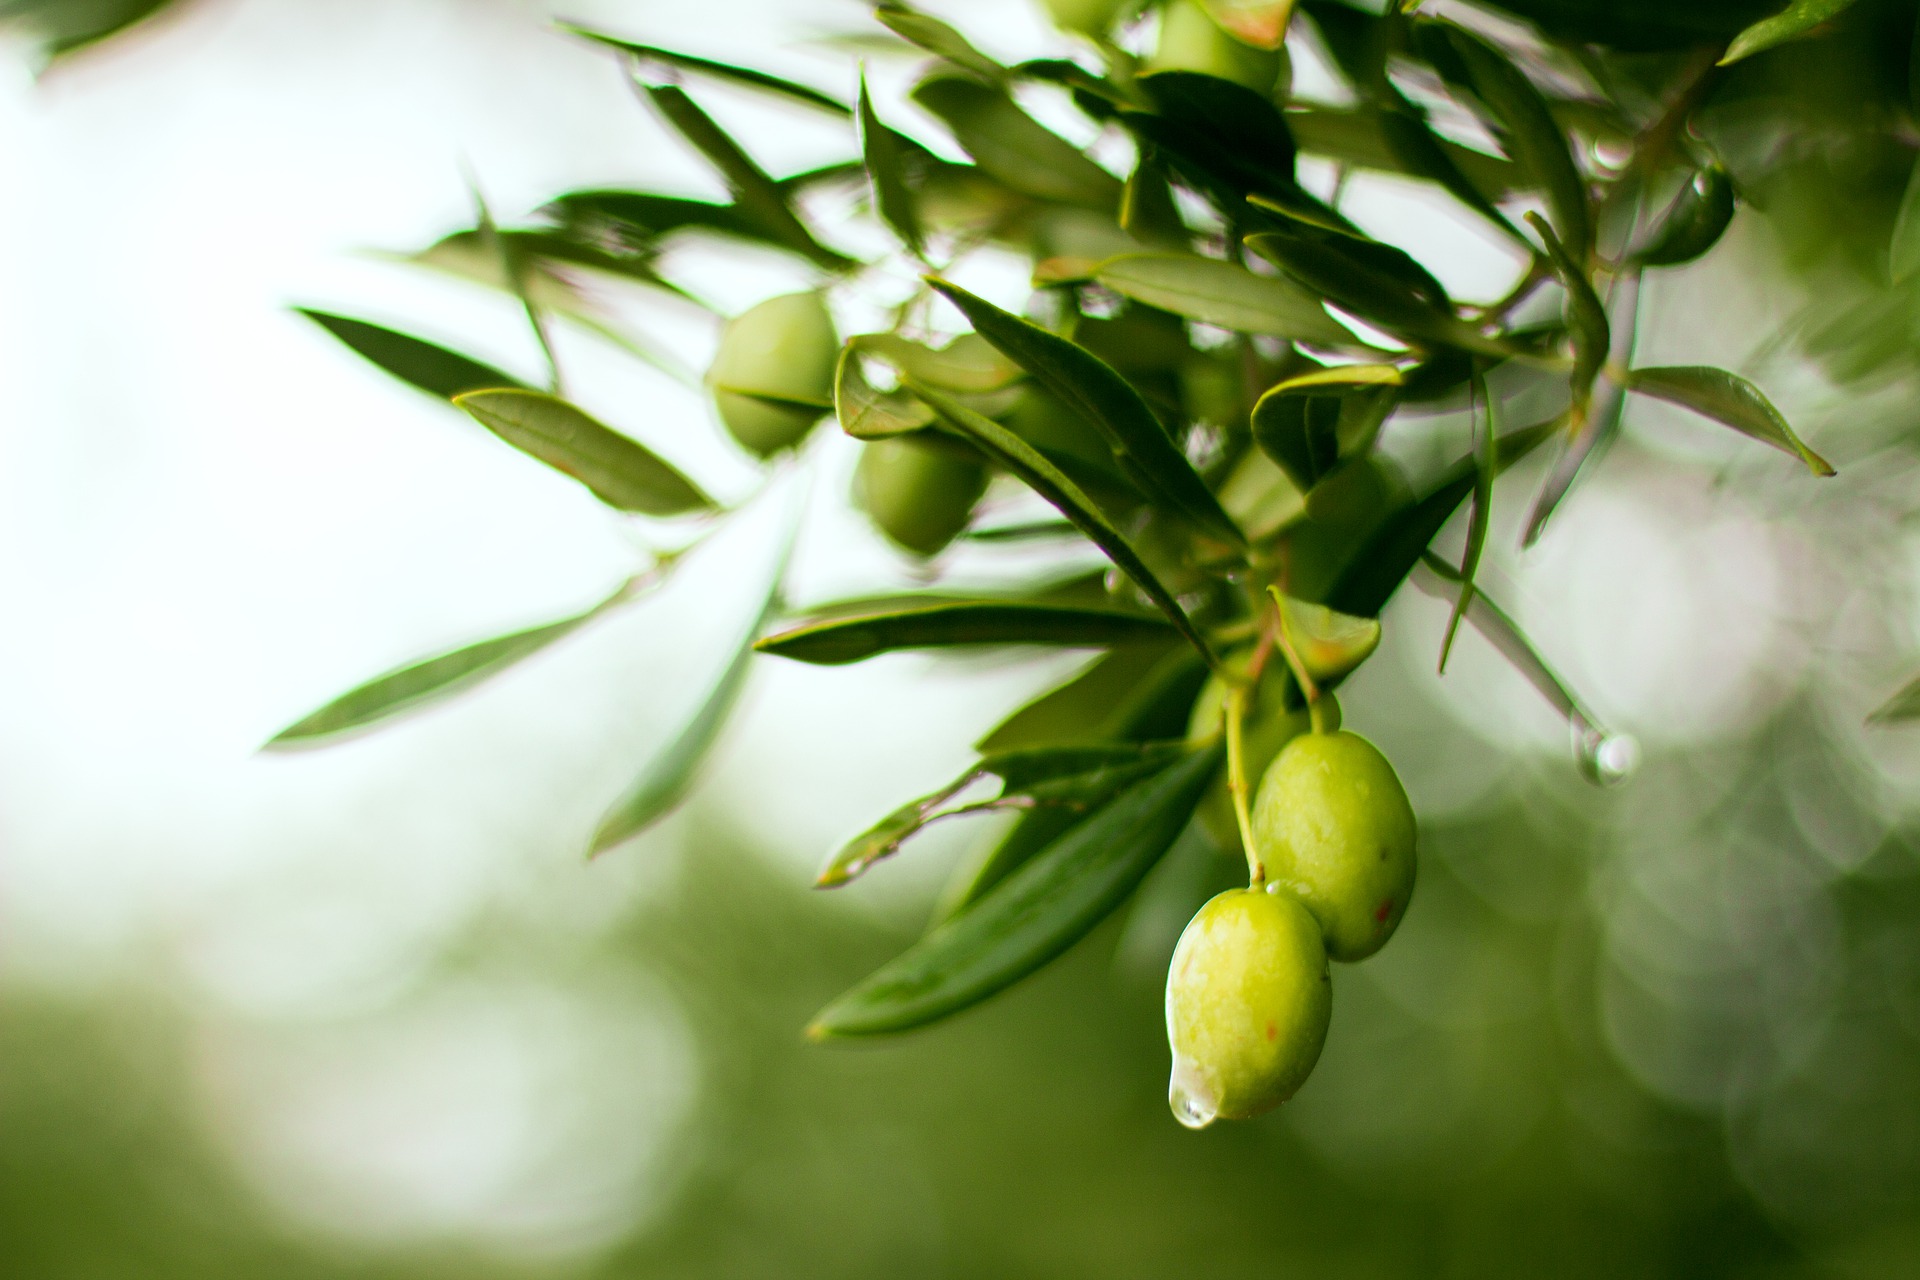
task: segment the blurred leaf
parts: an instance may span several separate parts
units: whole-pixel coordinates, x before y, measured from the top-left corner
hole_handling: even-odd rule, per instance
[[[1526,245],[1525,238],[1459,165],[1451,152],[1433,132],[1423,111],[1405,98],[1384,74],[1377,87],[1380,132],[1393,156],[1413,175],[1431,180],[1506,234]]]
[[[1305,495],[1344,458],[1369,447],[1392,404],[1402,374],[1395,366],[1384,364],[1330,366],[1283,380],[1263,394],[1252,409],[1251,424],[1255,442]]]
[[[768,231],[738,206],[638,191],[599,189],[566,193],[542,208],[542,213],[577,234],[597,232],[615,237],[634,247],[651,247],[655,241],[681,230],[698,229],[769,243],[791,252],[791,244],[769,238]]]
[[[1714,165],[1697,172],[1665,211],[1649,243],[1632,256],[1642,266],[1675,266],[1697,259],[1714,246],[1730,224],[1735,208],[1733,185],[1726,171]],[[1920,257],[1920,245],[1916,245],[1915,254]]]
[[[880,357],[904,375],[957,394],[981,394],[1001,390],[1024,377],[1024,369],[978,334],[961,334],[941,348],[933,348],[889,332],[854,336],[850,342],[864,352]]]
[[[978,51],[960,32],[944,21],[912,9],[898,0],[882,0],[874,9],[875,18],[898,36],[924,51],[935,55],[985,81],[996,84],[1003,82],[1008,74],[1005,67]]]
[[[1584,269],[1569,254],[1549,224],[1537,214],[1529,212],[1524,217],[1542,238],[1548,259],[1567,296],[1567,316],[1574,343],[1574,367],[1570,379],[1573,399],[1577,413],[1584,414],[1594,380],[1607,360],[1611,342],[1608,316]]]
[[[1354,336],[1325,312],[1317,298],[1284,279],[1255,274],[1233,263],[1187,254],[1127,254],[1101,261],[1092,276],[1098,283],[1138,302],[1238,332],[1274,335],[1322,346],[1355,346]]]
[[[1853,6],[1854,0],[1796,0],[1774,16],[1757,22],[1740,32],[1720,61],[1720,65],[1727,65],[1807,34]]]
[[[914,196],[906,181],[904,155],[907,149],[903,137],[880,121],[875,111],[863,72],[859,85],[858,118],[865,167],[872,186],[874,206],[883,221],[916,257],[924,257],[924,236]]]
[[[1339,680],[1359,667],[1377,649],[1381,636],[1381,626],[1377,617],[1362,617],[1340,613],[1321,604],[1296,599],[1271,588],[1278,605],[1286,637],[1312,679],[1324,684]]]
[[[1071,521],[1127,575],[1210,664],[1213,660],[1211,650],[1174,595],[1164,586],[1117,527],[1077,485],[1017,435],[939,391],[923,385],[909,383],[909,389],[927,401],[948,427],[980,448],[988,457],[1024,481]]]
[[[1676,403],[1801,459],[1815,476],[1831,477],[1835,469],[1799,439],[1780,413],[1754,384],[1726,370],[1696,366],[1637,368],[1628,377],[1629,390]]]
[[[1151,615],[1108,609],[1064,607],[1009,601],[954,602],[805,623],[762,639],[757,646],[760,651],[812,664],[841,665],[900,650],[985,645],[1054,645],[1070,647],[1101,647],[1135,641],[1166,629],[1164,621]]]
[[[834,406],[837,420],[846,434],[861,440],[879,439],[924,429],[934,421],[934,413],[921,402],[903,391],[881,392],[871,386],[860,367],[860,346],[851,341],[842,348],[836,367],[834,386]]]
[[[555,397],[531,390],[492,390],[466,393],[455,402],[505,442],[579,481],[603,501],[619,510],[657,516],[669,516],[714,508],[714,502],[673,467],[640,444],[602,424],[574,406]]]
[[[1915,164],[1898,209],[1891,240],[1889,263],[1892,282],[1898,286],[1920,273],[1920,164]],[[1916,26],[1916,46],[1920,48],[1920,25]],[[1920,75],[1915,81],[1920,84]]]
[[[367,322],[313,309],[295,308],[297,312],[321,326],[349,348],[394,377],[436,397],[449,400],[466,392],[497,388],[523,388],[526,384],[498,369],[423,340]]]
[[[963,77],[945,75],[925,80],[912,91],[913,100],[945,124],[961,148],[989,175],[1013,190],[1037,199],[1111,211],[1117,206],[1122,183],[1076,148],[1032,119],[1002,87]]]
[[[937,928],[922,941],[833,1002],[814,1019],[808,1033],[815,1040],[899,1032],[933,1022],[978,1003],[1045,965],[1082,937],[1123,901],[1182,831],[1219,762],[1219,748],[1194,753],[1145,782],[1134,785],[1066,833],[957,916]]]
[[[1243,85],[1197,72],[1163,71],[1141,76],[1136,83],[1153,105],[1153,111],[1124,110],[1119,118],[1126,128],[1152,146],[1189,185],[1209,194],[1229,213],[1237,211],[1251,194],[1262,194],[1289,207],[1316,203],[1299,186],[1295,177],[1295,145],[1284,118],[1272,101]]]
[[[1200,0],[1201,5],[1221,28],[1242,42],[1261,49],[1272,50],[1280,48],[1284,41],[1294,0]]]
[[[641,771],[633,786],[607,810],[589,844],[588,857],[594,857],[636,836],[670,814],[685,799],[744,688],[758,637],[780,608],[781,593],[798,525],[797,517],[788,530],[754,618],[692,716]]]
[[[819,90],[763,72],[626,40],[563,20],[555,24],[562,30],[628,54],[642,61],[662,64],[679,70],[688,71],[727,83],[763,92],[844,117],[853,114],[846,104]]]
[[[877,862],[897,852],[903,843],[931,823],[949,817],[1012,807],[1031,809],[1044,806],[1083,812],[1106,802],[1121,788],[1161,770],[1187,752],[1184,743],[1145,744],[1081,744],[1045,747],[988,755],[948,785],[899,807],[831,855],[816,879],[816,888],[838,888],[852,881]],[[947,809],[948,802],[988,774],[1003,779],[998,796]]]
[[[1324,156],[1353,167],[1405,174],[1416,177],[1432,177],[1409,162],[1388,136],[1382,112],[1311,106],[1289,107],[1283,117],[1301,152]],[[1499,199],[1517,185],[1518,177],[1512,161],[1472,150],[1430,134],[1448,161],[1487,202]]]
[[[41,41],[46,57],[67,55],[116,35],[167,8],[175,0],[5,0],[0,3],[0,24],[25,26]]]
[[[1555,228],[1577,261],[1584,263],[1592,248],[1592,231],[1585,180],[1574,161],[1566,136],[1557,123],[1545,98],[1526,75],[1499,50],[1458,26],[1444,26],[1445,35],[1464,64],[1476,94],[1493,113],[1506,151],[1542,191]]]
[[[837,270],[853,265],[853,260],[822,246],[795,213],[786,192],[773,181],[717,123],[675,85],[641,85],[662,118],[710,162],[726,183],[737,208],[748,216],[767,236],[826,269]]]
[[[1009,313],[948,282],[930,278],[932,287],[956,306],[982,336],[1100,430],[1125,473],[1146,493],[1194,522],[1211,535],[1240,546],[1244,539],[1206,484],[1135,389],[1111,367],[1086,349]]]
[[[1479,369],[1475,367],[1471,382],[1470,416],[1475,440],[1475,475],[1468,526],[1460,571],[1461,586],[1445,632],[1437,667],[1443,675],[1459,625],[1475,596],[1477,571],[1483,552],[1492,511],[1494,483],[1498,470],[1497,406],[1491,398]]]
[[[1128,692],[1134,689],[1170,650],[1168,645],[1147,643],[1116,647],[1096,660],[1074,678],[1020,706],[974,745],[983,755],[1023,748],[1087,740],[1107,736],[1100,730]]]
[[[402,666],[362,684],[279,732],[262,747],[267,750],[321,745],[313,741],[365,726],[465,690],[555,643],[608,610],[633,598],[644,581],[636,578],[590,609],[561,620],[493,638]]]
[[[1395,514],[1370,535],[1366,543],[1324,595],[1322,603],[1340,612],[1362,617],[1376,617],[1425,552],[1435,536],[1474,490],[1479,471],[1477,458],[1471,454],[1450,466],[1430,494]],[[1558,432],[1563,420],[1558,418],[1508,433],[1497,444],[1497,467],[1504,471]]]
[[[1893,724],[1920,718],[1920,677],[1908,683],[1867,717],[1867,724]]]

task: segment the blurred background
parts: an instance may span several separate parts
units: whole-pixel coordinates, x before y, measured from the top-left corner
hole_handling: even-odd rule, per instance
[[[1337,969],[1334,1027],[1321,1066],[1294,1103],[1259,1121],[1189,1134],[1166,1113],[1165,961],[1197,895],[1233,874],[1199,843],[1181,843],[1126,910],[1043,974],[967,1016],[892,1044],[823,1050],[799,1037],[813,1010],[917,935],[951,865],[987,833],[948,826],[841,894],[806,888],[829,847],[965,764],[972,739],[1086,655],[999,662],[896,656],[845,669],[765,661],[696,798],[665,826],[589,865],[579,855],[599,813],[689,710],[761,592],[770,530],[750,520],[660,594],[461,699],[326,751],[261,757],[259,743],[336,692],[408,658],[586,606],[678,532],[624,524],[581,491],[364,364],[288,308],[314,304],[398,325],[533,376],[539,352],[502,296],[392,259],[472,222],[471,182],[506,220],[571,187],[626,185],[710,195],[710,179],[647,117],[611,59],[551,30],[556,16],[850,90],[852,0],[193,0],[44,70],[25,31],[0,65],[0,345],[6,364],[0,503],[0,1272],[27,1277],[1103,1276],[1896,1276],[1920,1271],[1920,731],[1862,726],[1917,663],[1913,294],[1882,287],[1886,236],[1919,139],[1852,127],[1885,51],[1836,39],[1802,45],[1791,81],[1757,80],[1718,138],[1754,200],[1706,260],[1649,278],[1642,362],[1720,362],[1760,382],[1842,476],[1817,486],[1750,442],[1636,400],[1620,441],[1533,552],[1515,550],[1533,467],[1509,479],[1482,581],[1645,762],[1629,785],[1602,792],[1579,779],[1562,724],[1475,634],[1435,678],[1445,606],[1406,589],[1387,612],[1385,648],[1342,693],[1348,720],[1393,757],[1423,818],[1421,888],[1396,944],[1366,967]],[[754,483],[696,390],[571,331],[560,342],[577,396],[732,501]],[[1495,297],[1515,270],[1506,250],[1409,183],[1356,177],[1346,208],[1375,234],[1416,246],[1456,293]],[[837,439],[817,450],[795,595],[811,600],[915,579],[841,504],[853,452]],[[852,155],[840,129],[715,91],[701,95],[777,175]],[[1021,0],[936,4],[990,52],[1070,51]],[[604,299],[669,357],[703,365],[713,321],[640,295]],[[715,256],[687,267],[728,311],[785,288],[777,263]],[[980,546],[942,563],[955,582],[1034,569]],[[986,259],[968,283],[1017,304],[1025,282]],[[909,69],[871,54],[882,101]],[[1300,91],[1339,87],[1297,53]]]

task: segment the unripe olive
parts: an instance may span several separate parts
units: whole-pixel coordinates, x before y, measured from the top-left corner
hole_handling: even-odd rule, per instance
[[[1242,763],[1249,787],[1257,786],[1273,759],[1289,741],[1310,729],[1310,718],[1304,704],[1288,709],[1287,701],[1291,683],[1284,660],[1271,653],[1257,686],[1251,690],[1242,725]],[[1239,852],[1242,848],[1227,772],[1223,766],[1202,799],[1195,813],[1206,834],[1223,850]],[[1228,680],[1217,671],[1209,676],[1195,701],[1189,721],[1189,741],[1196,744],[1224,733],[1224,709],[1229,688]],[[1330,694],[1323,696],[1323,718],[1330,730],[1339,728],[1341,711]],[[1252,651],[1244,650],[1225,656],[1224,666],[1237,673],[1246,671]]]
[[[840,346],[831,317],[820,294],[811,292],[779,296],[763,301],[732,320],[725,329],[706,378],[723,422],[737,441],[756,454],[766,456],[797,444],[832,404],[833,374]]]
[[[936,554],[966,527],[974,507],[986,488],[989,473],[981,460],[955,446],[903,436],[872,441],[864,446],[855,476],[854,497],[880,531],[900,547],[924,557]]]
[[[1137,0],[1041,0],[1042,4],[1056,27],[1089,35],[1100,35],[1108,31],[1121,14],[1133,8]]]
[[[1274,91],[1282,63],[1279,53],[1254,48],[1231,37],[1217,25],[1195,0],[1169,0],[1162,11],[1157,46],[1143,69],[1148,72],[1180,70],[1198,72],[1233,81],[1266,96]]]
[[[1403,916],[1415,882],[1416,821],[1408,798],[1390,763],[1368,740],[1345,731],[1296,737],[1279,752],[1260,783],[1252,814],[1253,837],[1270,883],[1297,897],[1320,923],[1329,956],[1342,962],[1364,959],[1385,944]]]
[[[1331,1015],[1331,983],[1320,930],[1312,916],[1289,894],[1243,889],[1224,892],[1205,904],[1185,929],[1175,949],[1168,975],[1166,1017],[1173,1064],[1168,1097],[1176,1118],[1189,1127],[1201,1128],[1217,1117],[1246,1118],[1267,1110],[1291,1097],[1311,1072],[1323,1046]]]

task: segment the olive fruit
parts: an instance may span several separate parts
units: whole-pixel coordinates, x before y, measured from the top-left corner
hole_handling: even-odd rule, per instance
[[[875,440],[865,445],[855,475],[854,498],[880,531],[901,548],[927,558],[944,548],[966,525],[988,482],[988,471],[981,459],[961,445],[902,436]]]
[[[840,347],[835,329],[821,294],[810,292],[775,297],[757,304],[728,323],[706,377],[722,421],[740,444],[763,458],[798,443],[831,406],[834,370]]]
[[[1220,28],[1195,0],[1169,0],[1162,11],[1157,44],[1143,71],[1180,71],[1198,72],[1236,82],[1264,96],[1272,94],[1280,74],[1282,57],[1276,52],[1256,49],[1235,39]]]
[[[1275,757],[1290,740],[1308,731],[1311,721],[1304,704],[1288,707],[1291,682],[1285,663],[1277,653],[1271,654],[1256,687],[1250,690],[1242,728],[1242,768],[1250,787],[1256,786]],[[1238,852],[1242,847],[1227,774],[1223,767],[1201,800],[1195,813],[1204,831],[1220,849]],[[1224,733],[1224,709],[1229,688],[1227,679],[1217,672],[1210,675],[1193,704],[1187,738],[1196,744]],[[1338,705],[1330,695],[1323,696],[1323,718],[1330,728],[1338,729],[1341,718]],[[1224,665],[1237,674],[1247,670],[1252,651],[1244,650],[1225,656]]]
[[[1389,761],[1365,738],[1345,731],[1298,736],[1279,751],[1258,787],[1251,818],[1256,849],[1272,886],[1296,896],[1321,924],[1328,954],[1337,961],[1357,961],[1377,952],[1397,927],[1414,886],[1416,823],[1408,798]]]
[[[1134,7],[1136,0],[1042,0],[1042,4],[1055,26],[1063,30],[1098,36],[1109,30],[1120,15]]]
[[[1168,975],[1166,1017],[1173,1064],[1169,1088],[1169,1104],[1180,1123],[1199,1129],[1219,1117],[1246,1118],[1267,1110],[1291,1097],[1312,1071],[1323,1046],[1331,1015],[1331,983],[1318,923],[1292,895],[1253,888],[1225,891],[1207,902],[1187,925],[1174,951]]]

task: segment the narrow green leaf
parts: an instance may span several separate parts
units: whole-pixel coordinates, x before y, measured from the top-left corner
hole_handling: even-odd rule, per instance
[[[607,810],[590,842],[587,856],[594,857],[636,836],[670,814],[686,798],[738,700],[747,680],[756,640],[780,608],[781,594],[798,520],[789,527],[757,613],[693,715],[642,770],[634,784]]]
[[[766,235],[826,269],[837,270],[853,265],[854,261],[821,245],[793,210],[787,193],[749,157],[739,144],[676,85],[641,85],[662,118],[708,160],[726,183],[737,207],[757,224]]]
[[[1890,248],[1889,263],[1892,282],[1898,286],[1920,273],[1920,164],[1915,164],[1896,215]],[[1920,26],[1916,26],[1916,48],[1920,50]],[[1920,70],[1916,70],[1916,82],[1920,84]]]
[[[864,163],[872,188],[874,208],[885,223],[916,258],[924,258],[925,242],[914,194],[907,183],[904,158],[908,148],[904,138],[878,119],[863,72],[859,84],[858,117]]]
[[[1529,212],[1524,217],[1542,238],[1550,265],[1567,294],[1567,318],[1574,341],[1575,354],[1571,382],[1573,402],[1582,413],[1590,397],[1594,380],[1606,362],[1611,342],[1610,326],[1606,311],[1585,271],[1568,252],[1547,222],[1537,214]]]
[[[1425,552],[1435,536],[1474,490],[1479,470],[1476,457],[1468,455],[1447,468],[1430,494],[1399,512],[1372,533],[1367,542],[1326,592],[1321,602],[1340,612],[1362,617],[1376,617]],[[1498,439],[1497,466],[1500,471],[1512,466],[1559,432],[1563,420],[1558,418],[1529,427],[1517,429]]]
[[[1475,477],[1460,576],[1461,586],[1445,632],[1437,669],[1443,674],[1460,623],[1474,599],[1477,571],[1483,552],[1492,511],[1494,481],[1498,472],[1497,405],[1489,396],[1481,371],[1476,367],[1472,373],[1470,416],[1474,433]]]
[[[1459,27],[1448,24],[1443,31],[1465,67],[1477,96],[1495,116],[1495,124],[1508,153],[1541,189],[1560,239],[1580,263],[1591,253],[1592,231],[1586,182],[1574,160],[1566,135],[1559,127],[1544,96],[1523,71],[1492,45]]]
[[[861,440],[881,439],[924,429],[934,421],[934,413],[921,402],[902,391],[880,392],[872,386],[860,368],[861,348],[851,340],[841,350],[836,367],[834,385],[834,405],[837,421],[848,435]]]
[[[1152,104],[1152,110],[1124,109],[1118,119],[1136,138],[1148,144],[1189,185],[1210,195],[1223,210],[1239,210],[1250,195],[1260,194],[1290,207],[1319,205],[1299,185],[1295,176],[1295,144],[1282,113],[1269,98],[1243,85],[1199,72],[1168,70],[1140,76],[1135,83]]]
[[[1202,6],[1218,26],[1240,41],[1257,48],[1271,50],[1281,48],[1295,0],[1200,0]]]
[[[1099,657],[1073,678],[1021,705],[974,745],[983,755],[1037,746],[1084,741],[1109,736],[1104,730],[1110,716],[1131,690],[1135,689],[1170,650],[1168,645],[1152,642],[1115,648]]]
[[[942,20],[914,10],[897,0],[883,0],[874,10],[874,17],[892,32],[925,52],[930,53],[989,83],[999,84],[1007,78],[1007,69],[975,48],[958,30]]]
[[[1895,724],[1920,718],[1920,677],[1908,683],[1867,717],[1867,724]]]
[[[1404,174],[1413,177],[1433,178],[1410,163],[1388,137],[1378,111],[1341,109],[1317,106],[1290,107],[1283,116],[1301,152],[1328,157],[1351,167]],[[1452,167],[1463,175],[1484,200],[1497,201],[1519,184],[1514,164],[1506,159],[1474,151],[1439,137],[1435,139]]]
[[[436,397],[449,400],[464,393],[483,389],[524,387],[524,383],[498,369],[429,342],[364,321],[308,308],[296,308],[298,313],[317,323],[349,348],[394,377]]]
[[[981,601],[955,602],[812,621],[766,637],[756,645],[760,651],[814,664],[841,665],[900,650],[966,646],[1028,644],[1074,647],[1105,647],[1139,640],[1166,630],[1166,623],[1151,615],[1108,609],[1066,607],[1011,601]]]
[[[463,691],[548,647],[614,607],[634,598],[651,580],[635,578],[589,610],[564,619],[493,638],[404,665],[360,685],[279,732],[263,746],[264,751],[320,745],[318,741],[374,723]]]
[[[1358,668],[1377,648],[1383,633],[1377,617],[1364,617],[1340,613],[1321,604],[1300,600],[1282,593],[1277,586],[1269,586],[1269,594],[1279,608],[1283,633],[1310,677],[1324,686],[1338,681]],[[1288,687],[1297,694],[1297,685]]]
[[[1147,744],[1105,743],[1052,746],[991,754],[944,787],[901,806],[835,852],[824,865],[815,882],[816,888],[837,888],[849,883],[877,862],[896,853],[905,841],[932,823],[945,818],[1000,809],[1049,807],[1084,812],[1106,802],[1121,788],[1161,770],[1188,752],[1184,742],[1164,742]],[[989,774],[1003,780],[997,797],[947,808],[955,797]]]
[[[1736,207],[1732,182],[1726,171],[1716,166],[1698,170],[1667,208],[1647,245],[1633,255],[1633,260],[1643,266],[1673,266],[1696,260],[1716,244],[1731,222]],[[1920,244],[1915,245],[1916,256],[1920,256]]]
[[[909,384],[909,389],[926,401],[952,431],[971,441],[997,463],[1029,485],[1073,523],[1125,573],[1211,665],[1215,660],[1209,646],[1172,593],[1163,585],[1116,526],[1076,484],[1020,437],[947,395],[925,385]]]
[[[1101,431],[1126,475],[1148,495],[1190,519],[1208,533],[1238,546],[1245,540],[1186,456],[1181,452],[1137,391],[1114,369],[1087,350],[943,280],[930,277],[930,285],[965,315],[978,333]]]
[[[1675,403],[1730,427],[1754,439],[1798,457],[1815,476],[1832,477],[1836,469],[1799,439],[1787,422],[1760,390],[1747,380],[1723,369],[1697,366],[1638,368],[1629,375],[1629,390]]]
[[[961,334],[939,349],[890,333],[856,335],[850,342],[864,352],[880,357],[902,374],[956,394],[982,394],[1002,390],[1023,377],[1024,370],[978,334]]]
[[[1220,752],[1218,747],[1193,754],[1144,783],[1130,787],[1018,869],[977,902],[829,1005],[814,1019],[808,1034],[816,1039],[895,1033],[930,1023],[970,1007],[1023,978],[1065,951],[1120,904],[1180,834],[1218,764]]]
[[[573,23],[562,21],[556,24],[562,30],[627,54],[644,62],[659,64],[773,95],[843,117],[853,114],[843,102],[817,89],[760,71],[626,40]]]
[[[1468,175],[1431,128],[1423,111],[1404,97],[1383,74],[1378,87],[1383,104],[1379,112],[1379,129],[1391,153],[1408,172],[1436,183],[1455,198],[1509,236],[1526,245],[1525,237]]]
[[[1852,7],[1854,0],[1796,0],[1779,13],[1748,26],[1735,39],[1719,62],[1724,66],[1808,34],[1819,26]]]
[[[1039,199],[1110,211],[1117,207],[1123,184],[1065,140],[1038,123],[1019,106],[1004,88],[963,77],[947,75],[925,80],[912,91],[912,99],[945,124],[957,143],[987,174],[1014,191]]]
[[[1393,404],[1403,376],[1397,367],[1385,364],[1330,366],[1283,380],[1264,393],[1252,409],[1251,426],[1256,443],[1284,472],[1300,493],[1307,494],[1345,458],[1367,450]]]
[[[737,205],[638,191],[610,189],[595,189],[566,193],[543,206],[541,213],[580,239],[614,239],[638,248],[651,247],[656,241],[682,230],[701,230],[771,243],[790,250],[789,244],[769,240],[766,230]]]
[[[1358,346],[1356,337],[1326,313],[1318,298],[1283,278],[1257,275],[1233,263],[1187,254],[1125,254],[1102,261],[1092,275],[1098,283],[1138,302],[1237,332],[1278,336],[1321,346]]]
[[[714,508],[714,502],[681,473],[640,444],[601,423],[563,400],[530,389],[469,392],[454,401],[508,444],[578,480],[604,502],[620,510],[660,517]]]

